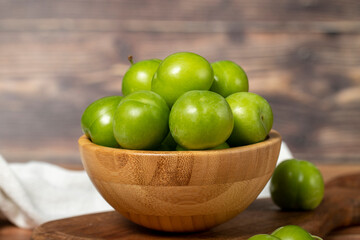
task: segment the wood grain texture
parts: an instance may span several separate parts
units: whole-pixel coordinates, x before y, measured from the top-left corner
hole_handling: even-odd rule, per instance
[[[323,174],[324,181],[327,182],[339,176],[349,174],[355,174],[356,172],[360,172],[360,165],[353,165],[335,164],[327,165],[319,165],[317,166]],[[21,229],[16,227],[10,223],[6,221],[0,221],[0,239],[5,240],[30,240],[32,232],[31,230]],[[338,229],[330,233],[326,236],[325,240],[360,240],[360,225],[343,228]],[[81,169],[81,165],[69,165],[65,166],[62,166],[70,169],[77,170]]]
[[[249,75],[250,90],[264,96],[272,105],[275,116],[274,128],[280,132],[296,157],[324,163],[339,162],[358,162],[360,158],[358,118],[360,119],[360,29],[360,3],[356,0],[320,0],[222,1],[218,0],[194,1],[94,0],[57,1],[35,0],[0,0],[0,127],[0,152],[10,161],[26,161],[34,159],[62,164],[81,163],[76,141],[81,134],[80,125],[81,114],[88,104],[104,95],[121,95],[121,79],[128,67],[127,56],[131,54],[135,56],[135,61],[150,58],[163,58],[176,51],[194,51],[212,61],[228,59],[239,63]]]
[[[223,1],[219,0],[199,1],[186,0],[179,2],[156,0],[150,2],[141,0],[75,0],[55,1],[51,2],[44,0],[18,0],[12,1],[0,0],[0,14],[1,18],[75,18],[75,19],[87,17],[97,19],[136,19],[140,17],[146,20],[207,20],[212,19],[225,21],[228,20],[239,20],[244,21],[265,20],[263,21],[275,20],[286,21],[290,19],[298,20],[302,21],[307,20],[311,21],[320,20],[360,20],[358,13],[360,6],[359,2],[355,0],[344,0],[340,2],[335,0],[299,0],[291,1],[273,0],[269,1],[255,0],[250,2],[245,0],[238,0]]]
[[[84,167],[93,183],[107,202],[125,217],[138,224],[152,229],[173,232],[190,232],[204,230],[220,224],[232,218],[242,211],[254,201],[272,175],[278,158],[281,142],[281,136],[273,129],[265,141],[251,145],[221,150],[170,152],[129,150],[104,147],[92,143],[85,135],[79,139],[79,147]]]
[[[72,239],[74,240],[83,239],[171,239],[235,239],[244,240],[256,234],[263,233],[271,233],[278,227],[291,224],[299,225],[315,235],[325,237],[332,230],[339,227],[360,224],[360,193],[359,189],[360,179],[360,173],[353,175],[347,175],[337,178],[326,185],[324,201],[314,211],[291,212],[281,211],[272,203],[271,199],[265,199],[257,200],[247,209],[232,220],[210,230],[202,232],[189,234],[174,234],[151,231],[132,224],[116,212],[110,212],[77,217],[64,220],[49,222],[35,229],[32,237],[34,240],[51,239],[57,240],[66,239]],[[92,227],[84,227],[84,225],[91,226],[97,226],[96,230]]]

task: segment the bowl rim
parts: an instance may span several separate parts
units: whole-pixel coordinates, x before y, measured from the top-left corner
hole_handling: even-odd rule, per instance
[[[234,153],[250,151],[272,145],[282,140],[281,135],[276,130],[272,129],[265,140],[257,143],[242,146],[226,148],[227,149],[203,150],[199,150],[177,151],[168,151],[146,150],[135,150],[109,147],[98,145],[94,143],[84,134],[78,139],[78,143],[80,148],[91,148],[88,150],[95,151],[101,151],[116,154],[144,155],[157,155],[161,156],[164,155],[168,156],[191,155],[197,154],[198,155],[208,155],[212,153],[218,153],[216,154],[227,153]]]

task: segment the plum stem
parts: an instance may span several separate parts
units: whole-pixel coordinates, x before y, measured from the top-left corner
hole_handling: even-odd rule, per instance
[[[133,57],[131,54],[129,57],[128,55],[128,60],[131,64],[132,66],[134,64]]]

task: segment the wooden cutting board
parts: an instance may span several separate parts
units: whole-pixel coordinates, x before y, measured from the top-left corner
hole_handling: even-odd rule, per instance
[[[344,226],[356,225],[360,225],[360,173],[357,174],[342,176],[331,181],[326,184],[325,196],[323,202],[316,210],[300,212],[289,212],[281,211],[272,203],[271,199],[266,199],[256,200],[250,207],[233,219],[219,226],[204,232],[180,234],[159,232],[146,229],[130,222],[126,219],[116,212],[107,212],[87,215],[49,222],[42,225],[35,229],[32,236],[33,240],[64,240],[107,239],[111,240],[118,239],[208,239],[247,239],[253,235],[263,233],[270,233],[280,226],[291,224],[299,225],[303,227],[313,234],[323,237],[333,229]]]

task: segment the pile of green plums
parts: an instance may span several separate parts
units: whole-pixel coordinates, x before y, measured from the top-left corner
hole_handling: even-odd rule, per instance
[[[122,90],[123,96],[110,96],[99,99],[89,105],[84,112],[81,121],[82,130],[93,143],[104,146],[138,150],[194,150],[217,149],[246,145],[262,141],[266,138],[273,125],[273,114],[269,103],[262,97],[254,93],[247,92],[249,88],[247,75],[239,65],[231,61],[218,61],[211,64],[202,56],[189,52],[179,52],[168,56],[163,60],[155,59],[140,61],[132,64],[124,76],[122,82]]]

